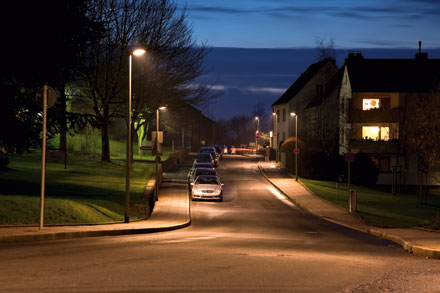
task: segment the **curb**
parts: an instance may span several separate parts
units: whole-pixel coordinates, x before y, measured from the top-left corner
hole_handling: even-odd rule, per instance
[[[165,227],[149,228],[131,229],[109,230],[87,231],[61,232],[50,233],[44,234],[26,235],[22,235],[0,236],[0,244],[26,242],[48,241],[53,240],[61,240],[79,238],[92,237],[115,236],[129,235],[144,234],[162,232],[170,231],[179,229],[187,227],[191,224],[191,219],[184,223],[172,226]]]
[[[260,161],[257,165],[260,172],[267,181],[272,185],[288,199],[294,204],[310,213],[323,219],[333,223],[339,225],[355,230],[362,232],[367,233],[376,237],[391,241],[400,245],[406,251],[413,254],[436,259],[440,259],[440,251],[419,246],[411,244],[399,236],[392,234],[380,231],[374,228],[366,230],[360,229],[333,219],[313,213],[314,212],[299,204],[296,200],[292,199],[270,180],[261,168]],[[314,195],[304,184],[300,183],[310,192]]]
[[[163,232],[171,231],[181,229],[190,226],[192,221],[191,216],[191,212],[190,201],[188,197],[188,191],[187,194],[187,203],[188,213],[187,220],[180,224],[169,226],[131,229],[107,230],[79,231],[46,233],[44,234],[16,235],[0,235],[0,245],[3,244],[31,242],[72,239],[77,238],[95,237],[112,236],[132,235],[141,234],[145,234]],[[113,223],[117,225],[122,223]]]

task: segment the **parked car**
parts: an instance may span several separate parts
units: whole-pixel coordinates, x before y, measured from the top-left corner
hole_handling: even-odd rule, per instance
[[[215,162],[213,156],[212,157],[211,153],[198,153],[196,156],[194,163],[211,163],[214,167],[215,163],[214,165]]]
[[[220,146],[219,145],[215,145],[212,147],[214,147],[216,152],[219,156],[219,159],[222,159],[222,150]]]
[[[236,152],[235,146],[231,145],[230,150],[230,154],[234,154],[235,156]]]
[[[209,153],[212,155],[214,162],[213,164],[215,168],[219,166],[219,156],[216,152],[214,147],[201,147],[199,153]]]
[[[193,183],[196,178],[201,175],[211,175],[219,177],[215,169],[211,168],[195,168],[188,178],[188,183],[190,190],[191,188],[191,183]]]
[[[225,145],[223,145],[222,148],[222,153],[224,154],[228,154],[228,147]]]
[[[194,171],[195,169],[200,168],[207,168],[215,170],[212,164],[208,162],[204,163],[200,162],[198,163],[194,162],[192,166],[189,170],[187,176],[187,180],[189,180],[189,178]]]
[[[191,185],[192,189],[191,190],[191,196],[192,200],[199,199],[214,199],[218,201],[223,201],[223,185],[217,176],[209,175],[199,175]]]

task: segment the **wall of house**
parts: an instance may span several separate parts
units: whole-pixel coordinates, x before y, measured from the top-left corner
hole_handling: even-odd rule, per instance
[[[315,138],[310,131],[309,127],[311,122],[310,119],[306,113],[306,107],[316,96],[316,90],[317,85],[323,85],[337,72],[338,68],[330,61],[323,66],[295,96],[289,101],[288,106],[289,112],[293,112],[298,114],[298,139],[305,141],[313,141]],[[294,119],[290,119],[291,131],[290,129],[289,135],[292,136],[294,135],[295,127],[293,120]]]
[[[289,122],[291,122],[289,117],[290,115],[288,104],[279,104],[281,105],[277,105],[273,106],[273,112],[277,114],[276,116],[273,116],[273,125],[272,129],[274,134],[277,133],[277,136],[274,136],[273,141],[273,148],[277,149],[279,147],[279,143],[288,138],[291,125]],[[275,117],[279,118],[275,122]],[[278,130],[275,129],[278,128]]]
[[[348,73],[346,65],[344,67],[344,71],[339,94],[339,120],[338,118],[339,124],[339,154],[342,155],[348,152],[348,148],[351,131],[351,125],[349,122],[349,113],[350,105],[352,97],[352,93],[351,86]]]

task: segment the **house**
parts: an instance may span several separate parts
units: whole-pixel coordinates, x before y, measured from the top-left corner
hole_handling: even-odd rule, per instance
[[[170,116],[169,122],[168,133],[164,136],[165,144],[170,145],[173,140],[175,145],[176,146],[188,148],[193,152],[198,152],[201,146],[206,145],[218,144],[218,124],[214,121],[203,115],[201,111],[189,105],[185,105],[177,111],[172,114],[173,118],[172,120]]]
[[[325,59],[309,66],[291,86],[284,92],[282,96],[274,102],[272,106],[274,116],[272,145],[277,150],[282,142],[289,137],[295,136],[295,122],[291,113],[297,114],[298,128],[298,137],[305,141],[314,139],[309,131],[311,119],[309,117],[312,111],[306,111],[311,102],[321,98],[325,92],[328,97],[330,91],[325,90],[327,82],[339,71],[334,59]]]
[[[411,126],[408,119],[413,113],[418,98],[422,95],[428,95],[432,92],[433,86],[440,76],[440,59],[428,59],[427,53],[421,53],[420,48],[414,59],[366,59],[359,53],[350,53],[343,66],[339,97],[339,154],[363,152],[369,155],[380,171],[377,184],[390,184],[394,181],[403,184],[415,185],[417,181],[418,171],[417,156],[414,151],[410,151],[405,143],[407,136],[411,131]],[[432,170],[431,175],[428,179],[428,185],[440,185],[440,176],[436,170]]]

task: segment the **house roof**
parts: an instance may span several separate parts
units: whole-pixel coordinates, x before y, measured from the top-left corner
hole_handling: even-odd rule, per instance
[[[439,81],[440,75],[440,59],[428,59],[426,54],[418,53],[415,59],[365,59],[359,54],[349,56],[344,63],[347,67],[351,86],[353,92],[429,92],[433,87],[435,83]]]
[[[330,95],[333,91],[335,89],[339,90],[341,84],[344,71],[344,70],[345,69],[341,68],[329,79],[325,85],[324,96],[324,100],[326,100]],[[323,101],[322,97],[315,96],[305,108],[306,109],[314,107],[319,106],[321,105]]]
[[[284,93],[280,98],[271,105],[273,106],[288,103],[310,80],[327,62],[335,62],[333,61],[335,60],[327,59],[310,65],[300,76]]]

